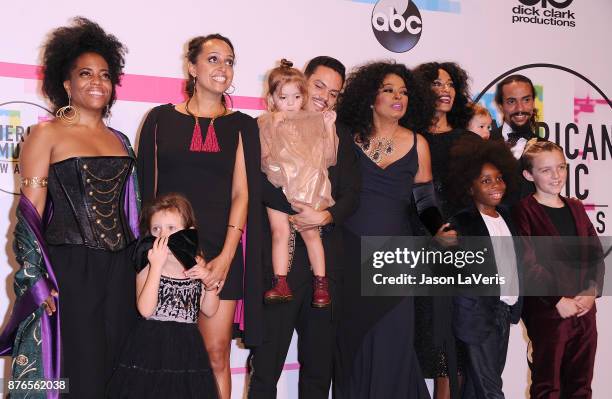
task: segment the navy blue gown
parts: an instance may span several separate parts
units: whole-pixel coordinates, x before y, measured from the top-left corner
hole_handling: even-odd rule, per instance
[[[355,145],[362,171],[362,184],[359,209],[345,224],[345,248],[352,248],[345,251],[345,284],[342,301],[342,313],[338,330],[336,395],[341,398],[352,398],[421,399],[430,397],[421,372],[414,347],[414,301],[412,297],[362,297],[360,293],[360,250],[352,250],[360,247],[360,236],[371,235],[412,235],[409,210],[412,199],[412,188],[418,168],[418,157],[416,145],[404,156],[383,169],[367,157],[360,148]]]

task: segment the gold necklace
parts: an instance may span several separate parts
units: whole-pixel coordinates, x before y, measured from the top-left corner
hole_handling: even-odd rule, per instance
[[[188,98],[187,102],[185,104],[185,109],[187,113],[188,114],[196,119],[196,123],[197,123],[197,119],[202,116],[200,116],[195,114],[189,109],[189,104],[192,99],[194,96]],[[211,117],[211,124],[216,118],[224,116],[227,112],[227,109],[224,103],[223,105],[223,101],[221,104],[223,108],[223,111],[217,115]]]

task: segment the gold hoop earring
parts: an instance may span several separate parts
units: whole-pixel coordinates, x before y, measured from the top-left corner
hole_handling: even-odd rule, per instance
[[[71,105],[71,97],[72,96],[68,95],[69,103],[67,106],[62,107],[57,110],[55,116],[63,122],[70,125],[75,124],[79,117],[79,113],[77,108]]]

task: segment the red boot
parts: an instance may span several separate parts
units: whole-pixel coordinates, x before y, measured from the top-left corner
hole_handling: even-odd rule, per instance
[[[274,278],[275,282],[274,287],[264,293],[264,302],[267,304],[284,303],[293,300],[293,294],[288,284],[287,280],[287,276],[281,276],[279,275]]]
[[[329,293],[328,284],[328,280],[326,276],[313,276],[313,294],[312,305],[313,307],[322,308],[329,306],[331,303],[331,297]]]

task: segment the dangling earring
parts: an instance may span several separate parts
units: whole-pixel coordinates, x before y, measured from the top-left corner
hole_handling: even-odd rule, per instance
[[[197,90],[197,76],[194,76],[193,79],[193,93],[195,94]]]
[[[233,94],[235,91],[235,86],[232,84],[230,84],[230,87],[228,87],[232,90],[230,91],[226,90],[224,94],[229,95]]]
[[[69,105],[59,108],[56,112],[56,117],[61,120],[65,123],[70,125],[75,124],[79,117],[79,113],[77,108],[71,105],[71,97],[69,93],[68,95]]]
[[[110,120],[111,114],[110,110],[110,106],[108,103],[105,108],[105,110],[104,117],[108,119],[109,120]]]

